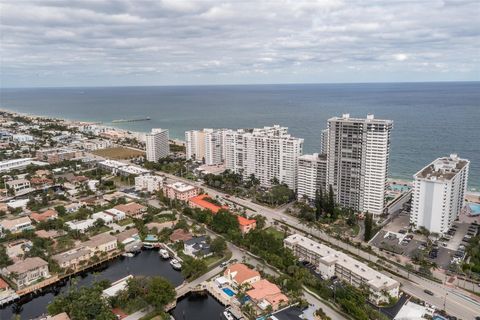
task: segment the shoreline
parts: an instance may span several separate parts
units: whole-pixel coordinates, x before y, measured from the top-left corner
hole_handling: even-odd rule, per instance
[[[79,123],[83,124],[96,125],[105,128],[110,128],[122,132],[144,134],[148,131],[135,131],[126,129],[113,125],[107,125],[101,121],[90,121],[78,120],[40,115],[20,112],[0,106],[0,112],[4,112],[25,117],[42,119],[46,120],[50,119],[51,120],[62,121],[70,125],[79,124]],[[398,184],[406,184],[411,186],[414,180],[409,178],[396,176],[389,176],[387,179],[388,183],[395,182]],[[467,186],[467,194],[471,194],[476,196],[480,194],[480,185],[476,186]],[[170,137],[169,141],[170,140],[175,142],[186,143],[183,139],[174,137]]]

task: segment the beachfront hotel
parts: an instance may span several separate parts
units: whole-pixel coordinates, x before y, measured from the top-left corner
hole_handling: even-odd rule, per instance
[[[343,114],[342,117],[333,117],[328,120],[328,133],[323,133],[326,145],[327,161],[327,173],[326,186],[332,185],[337,201],[340,205],[362,212],[367,212],[377,215],[382,214],[385,204],[384,200],[387,183],[390,149],[390,139],[394,121],[375,119],[373,114],[364,118],[351,118],[349,114]]]
[[[467,190],[467,185],[469,166],[469,160],[459,158],[455,153],[447,157],[438,158],[418,172],[414,176],[415,181],[414,183],[412,201],[412,208],[410,218],[410,222],[416,229],[423,227],[432,233],[443,234],[448,231],[464,206],[465,194]]]
[[[316,153],[299,156],[298,160],[297,194],[297,197],[300,201],[306,198],[312,202],[315,198],[317,190],[321,189],[325,191],[326,183],[326,169],[327,163],[326,154],[321,154]]]
[[[303,139],[293,137],[288,134],[288,128],[275,125],[274,126],[261,128],[249,129],[227,130],[224,136],[225,167],[237,173],[241,173],[245,179],[254,174],[256,178],[260,180],[260,184],[265,187],[271,187],[273,178],[277,178],[280,183],[285,183],[291,190],[297,190],[298,159],[301,155],[303,150]]]
[[[168,156],[170,152],[169,143],[169,132],[167,129],[155,128],[150,132],[146,134],[146,161],[156,162],[160,159]]]
[[[367,286],[370,290],[369,300],[376,304],[384,302],[388,302],[390,297],[398,298],[399,292],[399,282],[371,268],[365,264],[349,256],[342,252],[338,251],[300,235],[294,234],[284,239],[284,246],[292,250],[294,255],[301,261],[306,261],[314,265],[323,277],[328,279],[336,276],[340,279],[356,287]]]

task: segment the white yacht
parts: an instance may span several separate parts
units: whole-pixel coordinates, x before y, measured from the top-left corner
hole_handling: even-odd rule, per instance
[[[160,249],[159,251],[159,255],[164,259],[169,259],[170,257],[169,252],[165,249]]]
[[[182,269],[181,268],[181,263],[176,259],[172,259],[170,262],[170,263],[173,268],[173,269],[178,270]]]
[[[232,314],[228,309],[224,309],[226,310],[223,312],[224,317],[228,320],[235,320],[235,318]]]

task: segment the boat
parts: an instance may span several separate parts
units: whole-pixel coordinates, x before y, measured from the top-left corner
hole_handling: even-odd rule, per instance
[[[169,259],[170,257],[169,253],[168,252],[166,249],[160,249],[159,252],[160,256],[164,259]]]
[[[140,118],[128,119],[124,119],[112,120],[112,123],[122,123],[131,122],[148,121],[152,119],[150,117],[146,117],[144,118]]]
[[[134,254],[130,252],[125,252],[127,253],[123,253],[122,256],[124,257],[128,257],[129,258],[134,257]]]
[[[182,269],[181,268],[181,263],[176,259],[172,259],[170,262],[170,263],[173,268],[173,269],[178,270]]]
[[[224,317],[228,320],[235,320],[235,318],[228,309],[224,309],[226,310],[223,313]]]

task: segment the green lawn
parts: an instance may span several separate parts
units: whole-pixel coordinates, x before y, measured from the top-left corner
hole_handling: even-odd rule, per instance
[[[119,224],[117,225],[123,226],[133,223],[133,220],[131,218],[127,218],[122,220],[116,223]]]
[[[284,238],[284,232],[278,230],[272,227],[269,227],[264,230],[265,231],[268,233],[272,234],[278,239],[283,240]]]

